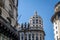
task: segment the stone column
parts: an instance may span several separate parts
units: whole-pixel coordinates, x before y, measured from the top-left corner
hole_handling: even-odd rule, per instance
[[[36,32],[34,35],[34,40],[36,40]]]
[[[38,32],[38,40],[40,40],[40,34]]]
[[[24,35],[23,38],[23,40],[25,40],[25,33],[22,35]]]
[[[21,32],[20,34],[20,40],[21,40]]]
[[[29,40],[29,34],[27,32],[27,40]]]
[[[32,32],[31,34],[31,40],[32,40]]]

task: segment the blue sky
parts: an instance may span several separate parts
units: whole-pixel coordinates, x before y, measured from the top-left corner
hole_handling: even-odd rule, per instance
[[[19,24],[22,23],[28,22],[31,16],[33,16],[35,11],[39,12],[38,13],[38,15],[40,15],[42,17],[43,21],[44,30],[46,35],[45,36],[45,40],[54,40],[53,25],[51,21],[51,18],[54,13],[54,8],[55,4],[60,0],[18,0],[18,19],[21,14],[20,20],[19,18],[18,22]]]

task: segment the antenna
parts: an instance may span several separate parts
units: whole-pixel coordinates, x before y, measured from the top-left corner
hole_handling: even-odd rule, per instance
[[[19,15],[18,20],[19,21],[22,15]]]

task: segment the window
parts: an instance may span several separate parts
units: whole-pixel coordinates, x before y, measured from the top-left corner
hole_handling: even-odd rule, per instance
[[[23,35],[22,33],[21,38],[23,40]]]
[[[36,34],[36,40],[38,40],[38,34]]]
[[[56,34],[58,34],[58,31],[56,31]]]
[[[57,40],[58,40],[58,36],[57,35]]]
[[[34,40],[34,34],[32,34],[32,40]]]
[[[60,21],[60,14],[58,14],[58,17]],[[60,13],[60,12],[59,11],[59,13]]]
[[[38,21],[38,19],[35,20]]]
[[[38,27],[38,25],[35,26]]]
[[[41,36],[40,39],[41,40],[42,40]]]
[[[57,25],[56,28],[57,30]]]
[[[41,24],[41,20],[39,20],[39,24]]]
[[[29,40],[31,40],[31,34],[29,34]]]
[[[40,33],[40,40],[42,40],[41,35]]]
[[[33,23],[34,24],[35,24],[34,20]]]
[[[35,18],[34,16],[33,18]]]
[[[38,19],[36,19],[36,23],[38,23]]]
[[[39,21],[36,21],[36,25],[38,22]]]
[[[37,15],[36,18],[38,18]]]
[[[35,20],[33,20],[33,24],[35,24]]]
[[[27,34],[25,34],[25,40],[27,40]]]

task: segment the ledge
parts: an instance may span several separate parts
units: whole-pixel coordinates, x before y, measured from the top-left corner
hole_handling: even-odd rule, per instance
[[[15,40],[19,40],[19,35],[16,29],[9,24],[1,15],[0,18],[0,23],[2,24],[2,28],[0,24],[1,29],[5,29],[3,31],[5,32],[6,31],[11,38],[12,36]]]

